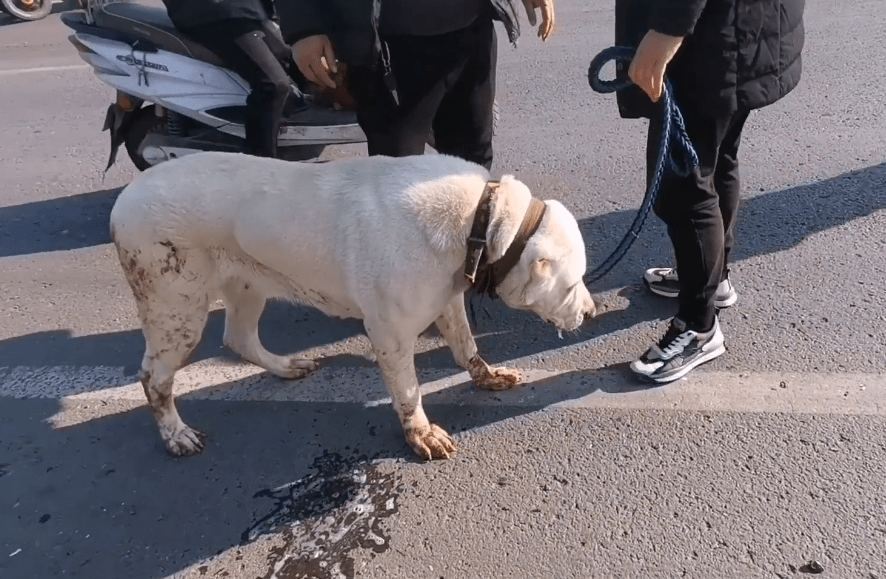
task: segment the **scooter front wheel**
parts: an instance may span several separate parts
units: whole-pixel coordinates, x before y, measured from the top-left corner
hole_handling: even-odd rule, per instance
[[[52,0],[0,0],[0,5],[4,11],[8,13],[15,18],[26,21],[33,21],[42,19],[49,15],[52,9]]]

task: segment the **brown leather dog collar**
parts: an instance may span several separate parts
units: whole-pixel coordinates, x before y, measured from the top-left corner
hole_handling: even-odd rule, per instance
[[[518,262],[529,240],[539,227],[546,208],[545,202],[532,197],[515,238],[503,256],[492,264],[488,262],[485,255],[486,243],[486,234],[489,226],[490,212],[489,204],[492,192],[499,187],[500,181],[488,181],[481,195],[467,242],[467,251],[464,274],[466,279],[474,290],[496,297],[496,287]]]

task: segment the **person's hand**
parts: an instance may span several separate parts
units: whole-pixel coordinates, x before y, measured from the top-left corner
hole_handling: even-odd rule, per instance
[[[641,41],[637,49],[628,71],[629,78],[646,93],[653,102],[657,102],[662,94],[665,70],[668,64],[674,56],[682,43],[683,38],[671,36],[650,30]]]
[[[555,24],[554,0],[523,0],[524,5],[530,25],[534,27],[537,21],[535,9],[539,7],[542,17],[542,22],[538,29],[538,35],[543,41],[547,40],[553,31]]]
[[[313,35],[297,41],[292,48],[293,58],[298,68],[308,81],[335,89],[337,84],[331,79],[328,71],[337,72],[336,60],[331,42],[326,35]]]

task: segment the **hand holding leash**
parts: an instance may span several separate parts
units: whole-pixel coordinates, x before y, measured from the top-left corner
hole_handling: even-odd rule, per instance
[[[628,71],[629,78],[645,92],[653,102],[658,102],[662,94],[666,67],[673,58],[683,41],[683,37],[674,37],[650,30],[646,34],[640,43]]]

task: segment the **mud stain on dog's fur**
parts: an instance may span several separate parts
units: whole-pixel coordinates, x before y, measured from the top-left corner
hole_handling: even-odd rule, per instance
[[[147,270],[139,264],[139,260],[140,250],[129,251],[118,246],[117,247],[120,262],[126,278],[132,290],[135,297],[138,301],[147,301],[151,295],[152,279]]]
[[[177,247],[171,243],[173,242],[166,241],[159,244],[169,249],[165,259],[165,262],[160,271],[161,274],[165,274],[169,272],[173,272],[180,274],[185,262],[184,258],[179,255]]]
[[[272,498],[276,503],[273,510],[243,533],[242,544],[250,543],[264,535],[274,533],[282,536],[283,544],[270,551],[268,573],[261,579],[352,579],[356,572],[353,551],[359,548],[368,550],[373,556],[389,549],[390,538],[381,522],[396,513],[399,482],[394,474],[382,474],[366,457],[344,458],[336,453],[323,455],[315,459],[313,466],[315,473],[279,488],[261,491],[254,496]]]

